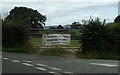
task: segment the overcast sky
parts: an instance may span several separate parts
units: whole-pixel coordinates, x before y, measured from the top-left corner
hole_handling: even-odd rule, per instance
[[[102,19],[100,20],[107,19],[107,22],[113,22],[115,17],[118,15],[118,1],[120,0],[104,0],[106,1],[100,0],[101,1],[95,0],[65,0],[67,1],[61,0],[62,1],[54,0],[29,0],[31,1],[27,0],[11,0],[13,1],[9,0],[1,0],[0,2],[1,2],[0,6],[2,9],[2,15],[4,15],[4,13],[8,13],[9,11],[15,7],[23,6],[26,7],[31,8],[35,10],[37,10],[42,14],[47,16],[47,18],[46,25],[48,26],[57,25],[61,24],[62,25],[70,24],[75,21],[80,22],[84,19],[85,19],[85,20],[90,18],[90,16],[95,17],[99,17]]]

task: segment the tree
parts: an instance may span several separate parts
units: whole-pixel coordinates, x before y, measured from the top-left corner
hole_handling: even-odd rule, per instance
[[[56,27],[52,26],[53,27],[49,27],[49,29],[56,29]]]
[[[81,25],[79,22],[73,22],[71,26],[71,29],[80,29]]]
[[[114,22],[120,23],[120,15],[118,15],[114,20]]]
[[[44,24],[45,26],[46,16],[41,14],[36,10],[30,9],[32,8],[22,7],[16,7],[10,11],[9,14],[5,19],[6,22],[10,22],[7,24],[16,24],[16,25],[19,24],[23,25],[21,24],[22,22],[25,26],[30,28],[31,27],[31,23],[33,28],[34,26],[33,25],[39,25],[39,27],[42,27]],[[33,24],[33,20],[36,19],[36,17],[39,24],[34,24],[36,23]],[[16,23],[17,20],[17,24]]]
[[[65,28],[61,25],[60,25],[56,28],[59,29],[63,29]]]
[[[5,18],[2,24],[2,32],[3,36],[2,34],[3,40],[2,38],[3,45],[4,47],[11,46],[9,47],[14,47],[18,46],[18,47],[26,45],[26,42],[27,44],[29,39],[28,34],[28,28],[29,28],[33,27],[31,25],[31,20],[33,19],[37,19],[35,18],[39,19],[37,21],[39,22],[39,26],[42,26],[44,24],[45,26],[45,23],[44,23],[46,20],[46,16],[45,16],[41,14],[36,10],[30,9],[32,8],[20,7],[15,7],[15,8],[11,10],[9,15]],[[35,23],[34,25],[36,25]]]

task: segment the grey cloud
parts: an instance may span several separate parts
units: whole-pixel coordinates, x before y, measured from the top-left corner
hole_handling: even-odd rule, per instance
[[[84,3],[78,2],[73,3],[71,2],[24,2],[22,3],[12,2],[10,3],[4,3],[3,7],[4,11],[3,9],[4,13],[6,11],[7,13],[9,9],[10,10],[14,8],[14,6],[23,6],[27,7],[32,8],[39,11],[41,13],[47,16],[47,25],[63,24],[64,25],[70,23],[72,23],[74,21],[81,21],[82,19],[86,19],[90,17],[91,16],[99,15],[102,19],[103,18],[105,17],[100,15],[105,15],[109,17],[114,15],[115,14],[111,15],[107,14],[106,15],[107,11],[103,10],[103,13],[101,13],[101,9],[98,8],[104,8],[104,7],[108,8],[113,7],[112,9],[114,9],[117,5],[117,3],[103,3],[97,4],[93,2],[94,3],[85,2],[87,3],[83,2]]]

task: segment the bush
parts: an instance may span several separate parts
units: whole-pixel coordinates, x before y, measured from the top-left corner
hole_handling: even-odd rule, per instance
[[[108,42],[111,43],[111,47],[113,48],[111,48],[113,52],[118,53],[120,53],[120,23],[111,23],[106,26],[108,28],[110,35],[111,40]]]
[[[94,20],[93,19],[87,20],[89,21],[84,21],[84,26],[82,31],[83,33],[81,34],[81,38],[80,43],[81,41],[82,52],[77,52],[77,56],[81,58],[93,58],[97,59],[95,58],[102,59],[120,59],[120,58],[117,58],[120,56],[119,52],[120,54],[120,23],[113,23],[105,24],[105,20],[104,22],[100,22],[99,18],[98,18]]]
[[[104,23],[100,22],[100,19],[98,18],[94,19],[96,20],[91,19],[87,21],[84,22],[84,27],[82,31],[83,33],[81,35],[81,41],[80,39],[81,45],[83,52],[86,52],[91,51],[89,52],[96,51],[105,51],[109,50],[108,47],[108,43],[109,45],[108,41],[110,40],[109,37],[108,31],[106,27],[105,28]]]
[[[28,39],[27,30],[24,26],[16,25],[5,25],[3,24],[2,28],[2,32],[3,36],[2,34],[3,40],[2,38],[3,47],[14,47],[26,45],[28,43]]]

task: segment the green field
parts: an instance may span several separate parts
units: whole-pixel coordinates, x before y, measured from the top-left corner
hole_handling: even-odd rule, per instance
[[[73,33],[77,35],[80,34],[80,30],[74,29],[76,30],[66,30],[62,31],[58,30],[42,30],[36,31],[32,31],[29,33],[33,33],[46,34],[73,34]]]

